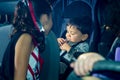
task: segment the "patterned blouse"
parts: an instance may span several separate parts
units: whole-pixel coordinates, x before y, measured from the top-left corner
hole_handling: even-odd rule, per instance
[[[43,63],[43,61],[41,57],[40,58],[40,54],[37,46],[36,46],[30,55],[28,67],[27,76],[26,75],[27,80],[41,80],[39,79],[41,66]]]

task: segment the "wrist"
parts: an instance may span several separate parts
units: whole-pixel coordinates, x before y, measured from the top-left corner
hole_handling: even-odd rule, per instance
[[[69,48],[68,46],[66,50],[68,53],[71,49],[70,45]]]

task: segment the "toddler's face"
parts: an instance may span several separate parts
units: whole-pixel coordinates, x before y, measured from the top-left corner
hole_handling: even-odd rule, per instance
[[[73,42],[77,42],[84,41],[83,38],[84,40],[84,34],[80,33],[82,32],[75,27],[77,26],[72,25],[68,25],[67,28],[66,39],[69,41]]]

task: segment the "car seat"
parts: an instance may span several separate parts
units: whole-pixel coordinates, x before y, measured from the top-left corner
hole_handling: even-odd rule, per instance
[[[82,19],[82,18],[86,16],[90,18],[91,20],[92,18],[91,14],[92,16],[91,8],[86,2],[80,1],[73,1],[73,2],[67,5],[64,9],[64,10],[62,14],[62,18],[64,19],[64,23],[62,23],[61,34],[60,36],[63,36],[65,33],[64,32],[66,28],[66,25],[70,18],[73,18],[78,17]],[[64,24],[64,25],[63,26],[63,24]],[[64,33],[64,34],[63,35],[63,33]]]
[[[98,28],[97,27],[98,30],[97,31],[99,32],[97,36],[96,34],[97,38],[95,39],[97,39],[98,47],[98,52],[105,57],[106,57],[108,53],[115,38],[116,37],[114,32],[108,27],[110,26],[106,26],[105,19],[104,18],[105,14],[106,14],[104,10],[105,10],[105,7],[108,2],[106,1],[108,0],[97,0],[97,2],[95,6],[95,12],[94,10],[95,14],[95,24]]]
[[[13,25],[5,25],[1,27],[0,28],[0,64],[1,64],[4,53],[10,39],[9,37],[11,30],[11,26]]]

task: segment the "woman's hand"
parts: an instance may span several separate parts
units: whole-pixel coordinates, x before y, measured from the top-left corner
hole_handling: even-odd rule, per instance
[[[80,76],[84,76],[88,74],[89,74],[90,71],[92,71],[93,66],[95,62],[102,60],[104,60],[106,59],[97,53],[91,52],[88,53],[85,53],[79,56],[77,60],[73,63],[72,62],[71,66],[74,70],[77,75]]]

